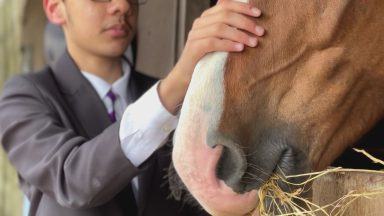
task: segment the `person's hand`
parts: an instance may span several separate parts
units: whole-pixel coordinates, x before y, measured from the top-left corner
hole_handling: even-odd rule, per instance
[[[192,76],[193,71],[197,63],[202,57],[208,53],[216,51],[237,52],[241,52],[245,46],[256,47],[258,42],[257,37],[264,36],[264,29],[256,24],[256,18],[261,15],[261,11],[250,4],[229,0],[219,0],[217,5],[207,10],[198,18],[194,22],[191,30],[188,36],[185,47],[179,60],[174,68],[165,79],[161,81],[159,88],[159,94],[163,104],[170,112],[174,113],[178,105],[183,99]]]
[[[264,29],[255,23],[255,18],[261,16],[261,11],[252,5],[231,0],[222,0],[217,3],[217,5],[207,10],[198,18],[194,22],[182,54],[179,60],[178,65],[182,64],[184,71],[187,69],[193,70],[198,61],[206,54],[210,52],[216,51],[239,52],[243,50],[245,45],[252,47],[257,46],[257,36],[262,36],[264,33]]]

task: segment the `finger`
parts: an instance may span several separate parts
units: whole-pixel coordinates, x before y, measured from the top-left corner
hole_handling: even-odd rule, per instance
[[[234,42],[229,40],[225,40],[216,38],[204,38],[206,39],[199,40],[196,44],[195,46],[196,50],[202,50],[204,55],[211,52],[216,52],[220,51],[225,52],[239,52],[243,50],[244,50],[244,45],[240,43]]]
[[[201,16],[202,17],[206,16],[223,11],[230,11],[239,13],[254,17],[258,17],[261,16],[261,10],[251,5],[251,4],[239,2],[231,0],[224,0],[226,1],[221,1],[215,6],[205,11]]]
[[[193,24],[193,29],[206,28],[204,27],[210,26],[221,23],[226,24],[235,28],[237,28],[258,36],[263,36],[265,32],[264,28],[261,27],[256,24],[254,20],[247,16],[232,12],[222,12],[220,13],[212,14],[212,15],[201,18],[196,19]]]
[[[222,39],[229,40],[240,43],[245,44],[251,47],[255,47],[257,44],[257,38],[255,37],[250,36],[244,32],[237,29],[229,26],[221,23],[191,31],[188,37],[188,40],[198,40],[206,38],[210,38],[210,37]]]

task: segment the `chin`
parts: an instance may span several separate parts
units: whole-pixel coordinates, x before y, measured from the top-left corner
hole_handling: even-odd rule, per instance
[[[99,48],[99,52],[109,57],[121,57],[126,51],[128,47],[131,42],[131,40],[124,39],[126,40],[122,40],[108,43],[104,46]]]
[[[102,55],[108,58],[121,58],[125,52],[128,47],[129,46],[125,46],[123,47],[119,47],[115,49],[110,49],[113,47],[111,47],[107,50],[103,50]]]

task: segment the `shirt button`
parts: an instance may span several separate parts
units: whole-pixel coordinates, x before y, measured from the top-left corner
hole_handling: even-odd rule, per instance
[[[170,127],[166,125],[166,126],[163,127],[163,131],[166,133],[169,133],[171,131]]]
[[[140,132],[138,132],[137,136],[140,140],[141,139],[143,138],[143,134]]]

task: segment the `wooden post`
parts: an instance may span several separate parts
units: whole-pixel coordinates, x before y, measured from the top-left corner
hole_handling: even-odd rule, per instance
[[[20,44],[21,10],[22,0],[14,0],[10,1],[6,0],[0,0],[0,89],[2,89],[3,83],[13,74],[20,72],[20,63],[21,59]],[[15,170],[9,164],[8,159],[4,153],[2,148],[0,148],[0,215],[9,216],[20,216],[21,214],[22,196],[18,186],[17,176]]]
[[[23,58],[22,59],[23,72],[27,72],[36,71],[41,69],[45,66],[44,49],[43,43],[44,41],[44,30],[47,20],[43,8],[41,0],[25,0],[22,10],[22,23],[21,42]]]
[[[139,7],[138,45],[137,50],[136,69],[139,71],[158,78],[164,77],[172,68],[180,55],[189,31],[195,18],[199,16],[201,12],[208,8],[210,4],[209,0],[163,0],[159,1],[148,1]]]
[[[384,180],[384,174],[374,174],[358,172],[341,172],[339,173],[332,173],[324,176],[316,180],[313,185],[313,202],[322,206],[329,204],[352,191],[356,191],[358,193],[371,191],[381,189],[383,193],[378,195],[372,196],[368,198],[361,197],[351,204],[343,215],[348,216],[380,216],[384,215]]]

